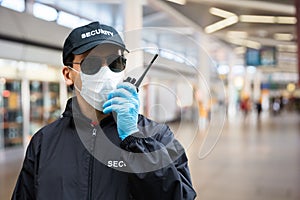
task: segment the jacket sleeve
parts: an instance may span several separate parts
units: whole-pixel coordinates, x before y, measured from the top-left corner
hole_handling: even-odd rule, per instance
[[[121,147],[128,152],[126,156],[123,156],[125,160],[130,166],[132,168],[129,180],[131,193],[134,199],[150,199],[179,200],[187,199],[188,200],[195,199],[196,193],[193,188],[188,167],[188,161],[184,149],[176,139],[170,129],[167,127],[166,129],[154,136],[149,137],[145,137],[143,133],[138,133],[127,137],[121,143]],[[142,153],[143,156],[139,157]]]
[[[30,142],[26,151],[26,154],[23,163],[23,165],[16,183],[12,196],[11,200],[32,200],[36,199],[35,195],[36,187],[35,189],[37,174],[40,148],[41,140],[41,134],[35,134]]]

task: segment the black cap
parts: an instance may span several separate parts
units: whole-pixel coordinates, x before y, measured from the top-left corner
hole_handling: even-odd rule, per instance
[[[91,49],[100,44],[114,44],[119,46],[123,49],[127,51],[126,47],[123,41],[117,31],[112,27],[107,25],[101,24],[98,22],[92,22],[90,24],[76,28],[72,31],[66,39],[63,48],[63,62],[66,66],[66,60],[68,56],[72,53],[76,55],[81,54]]]

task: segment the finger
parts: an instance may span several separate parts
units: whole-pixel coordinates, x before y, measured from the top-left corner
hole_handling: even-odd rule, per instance
[[[121,108],[117,108],[120,106],[118,105],[110,105],[108,106],[103,109],[103,113],[106,114],[110,113],[114,111],[116,112]]]
[[[106,107],[113,104],[120,104],[129,103],[131,102],[126,99],[119,97],[114,97],[114,98],[107,100],[103,105],[103,107]]]
[[[127,98],[131,98],[138,99],[138,94],[136,89],[135,86],[132,85],[132,87],[126,87],[129,85],[123,85],[118,88],[110,92],[108,96],[108,99],[119,96],[120,97]],[[130,82],[129,84],[131,85]]]
[[[114,112],[119,113],[127,113],[129,109],[130,110],[135,108],[134,107],[132,104],[121,105],[114,104],[110,105],[104,108],[103,111],[104,114],[107,114],[114,111]]]
[[[114,104],[112,105],[108,105],[107,107],[103,108],[103,113],[106,114],[113,112],[113,111],[119,114],[121,113],[125,114],[126,113],[134,112],[138,113],[138,107],[137,107],[133,104],[128,104],[120,105]]]
[[[128,98],[118,97],[114,97],[110,99],[105,102],[104,105],[106,106],[110,104],[112,105],[113,104],[123,105],[124,104],[132,104],[136,106],[137,105],[139,105],[139,100],[134,98],[130,98],[130,99]]]
[[[119,97],[129,99],[133,98],[133,95],[131,93],[124,89],[116,89],[112,91],[108,94],[108,100],[112,99],[113,98]]]
[[[128,91],[132,94],[137,94],[136,87],[132,84],[128,82],[121,82],[123,83],[119,83],[117,86],[117,89],[122,88],[123,88]]]

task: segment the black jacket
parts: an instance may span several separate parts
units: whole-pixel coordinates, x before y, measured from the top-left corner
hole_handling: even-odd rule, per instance
[[[156,123],[140,115],[138,123],[140,132],[130,136],[121,141],[118,136],[116,123],[112,115],[100,121],[99,125],[95,125],[80,112],[76,98],[72,98],[68,102],[65,110],[61,118],[39,130],[32,138],[26,152],[26,156],[12,196],[13,200],[37,199],[46,200],[95,200],[126,200],[130,199],[145,200],[169,200],[194,199],[196,195],[191,182],[187,158],[183,149],[167,125]]]

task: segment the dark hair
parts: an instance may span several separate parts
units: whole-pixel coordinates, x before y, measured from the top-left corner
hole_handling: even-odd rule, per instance
[[[66,63],[71,63],[73,62],[75,56],[73,56],[75,55],[71,53],[71,55],[70,53],[66,59]],[[74,84],[73,84],[69,86],[68,86],[73,92],[74,89]],[[73,65],[71,64],[70,65],[66,65],[68,66],[72,68],[73,68]]]
[[[75,55],[74,57],[74,54],[71,53],[71,55],[70,53],[66,59],[65,63],[72,63],[74,59]],[[65,65],[67,66],[74,67],[71,65]]]

